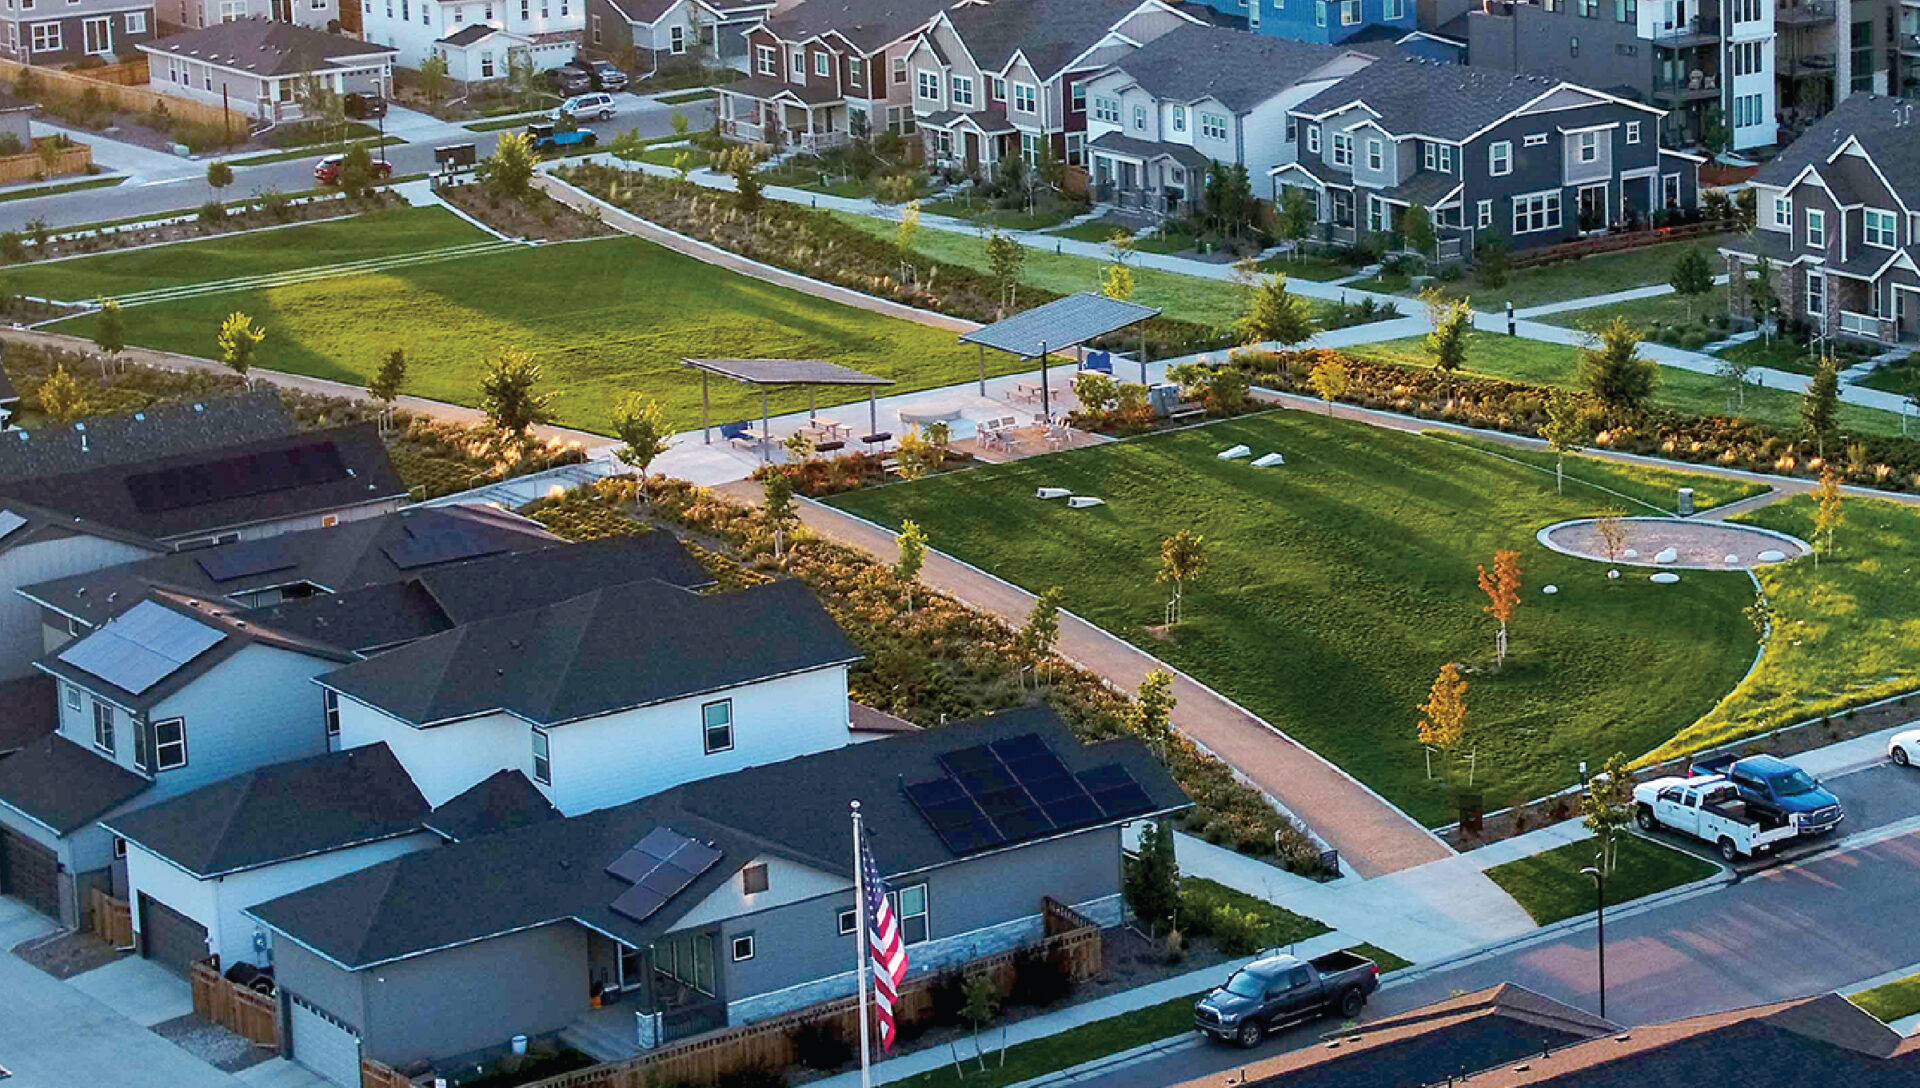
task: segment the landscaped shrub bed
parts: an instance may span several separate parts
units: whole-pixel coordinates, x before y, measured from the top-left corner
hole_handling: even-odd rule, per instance
[[[762,465],[753,471],[752,480],[763,481],[774,472],[782,472],[789,476],[796,492],[812,499],[887,483],[889,477],[885,467],[885,457],[864,451],[855,451],[842,456],[811,458],[805,461],[783,465]],[[953,471],[980,463],[969,454],[947,450],[941,454],[937,465],[928,465],[931,473]]]
[[[636,479],[606,480],[565,497],[535,502],[524,511],[562,535],[603,535],[604,520],[582,509],[593,504],[621,515],[670,523],[728,550],[739,563],[759,572],[783,571],[807,582],[851,639],[868,655],[850,676],[851,698],[929,727],[1043,699],[1060,711],[1083,740],[1095,741],[1127,735],[1129,700],[1087,671],[1053,654],[1029,674],[1033,661],[1009,625],[922,586],[908,587],[885,565],[864,552],[799,531],[789,535],[784,563],[773,560],[771,533],[759,511],[684,482],[655,478],[648,483],[651,500],[641,504]],[[1227,766],[1175,732],[1165,753],[1169,768],[1196,805],[1185,826],[1210,841],[1256,855],[1278,855],[1279,863],[1296,872],[1319,874],[1319,850],[1302,830],[1236,777]]]
[[[438,187],[437,194],[457,208],[497,231],[513,237],[560,241],[612,235],[616,232],[595,217],[574,209],[537,190],[531,190],[519,199],[501,197],[476,183]]]
[[[754,214],[738,209],[734,194],[602,165],[585,163],[555,170],[557,176],[604,201],[664,227],[760,261],[861,292],[983,323],[999,318],[999,293],[989,277],[963,266],[939,262],[841,222],[828,213],[766,199]],[[1157,317],[1144,325],[1146,349],[1152,358],[1232,346],[1237,339],[1228,331]],[[1141,346],[1141,328],[1118,332],[1105,347],[1130,351]],[[1022,302],[1031,307],[1063,297],[1036,287],[1022,286]],[[916,272],[912,282],[902,282],[908,267]]]
[[[0,266],[85,254],[99,253],[157,243],[189,240],[373,211],[392,205],[404,205],[404,200],[382,189],[374,189],[369,196],[349,198],[330,192],[295,198],[269,193],[227,205],[224,216],[215,219],[204,216],[162,225],[131,224],[100,227],[77,234],[57,232],[42,220],[29,223],[25,230],[0,233]]]
[[[1842,449],[1829,448],[1823,461],[1812,441],[1801,431],[1725,416],[1690,416],[1666,410],[1650,409],[1629,424],[1608,421],[1602,408],[1582,391],[1571,394],[1587,405],[1596,424],[1592,447],[1782,475],[1816,476],[1830,463],[1845,483],[1894,491],[1920,491],[1920,440],[1896,436],[1856,436]],[[1484,378],[1450,377],[1431,371],[1371,362],[1319,348],[1281,353],[1239,352],[1230,357],[1260,385],[1303,396],[1318,397],[1307,379],[1314,366],[1327,357],[1338,357],[1347,367],[1348,388],[1338,400],[1367,407],[1537,437],[1553,391],[1545,387]]]

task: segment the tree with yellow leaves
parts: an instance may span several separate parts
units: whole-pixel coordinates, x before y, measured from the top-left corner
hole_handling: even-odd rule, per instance
[[[1418,725],[1419,742],[1429,750],[1427,769],[1429,780],[1432,776],[1430,753],[1432,749],[1449,750],[1464,737],[1467,709],[1466,701],[1467,683],[1454,663],[1449,662],[1442,667],[1431,689],[1428,700],[1419,707],[1422,716]]]
[[[1813,549],[1816,569],[1818,565],[1819,555],[1818,542],[1823,535],[1826,539],[1828,556],[1831,557],[1833,549],[1833,534],[1841,520],[1843,499],[1839,476],[1830,464],[1824,464],[1818,482],[1812,493],[1816,506]]]
[[[1495,557],[1494,571],[1490,574],[1484,565],[1478,565],[1478,586],[1490,601],[1484,610],[1498,621],[1499,626],[1496,638],[1496,669],[1502,668],[1508,648],[1508,625],[1520,599],[1522,573],[1519,552],[1511,550],[1497,550]]]

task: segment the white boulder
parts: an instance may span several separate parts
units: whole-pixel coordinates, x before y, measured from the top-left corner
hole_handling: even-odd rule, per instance
[[[1104,501],[1100,498],[1083,496],[1072,496],[1067,501],[1067,507],[1074,509],[1082,509],[1104,505]]]
[[[1542,593],[1546,595],[1556,595],[1558,591],[1557,585],[1549,584],[1542,588]]]
[[[1680,575],[1674,572],[1663,571],[1654,574],[1650,576],[1650,581],[1656,584],[1660,584],[1665,585],[1678,583],[1681,579]]]
[[[1654,562],[1658,564],[1669,564],[1677,561],[1678,557],[1677,549],[1673,547],[1668,547],[1658,552],[1654,557]]]
[[[1738,554],[1729,553],[1723,557],[1723,562],[1728,565],[1737,565],[1741,562],[1741,558]]]
[[[1757,558],[1760,562],[1769,563],[1775,563],[1784,561],[1788,558],[1783,551],[1776,549],[1769,549],[1759,552]]]
[[[1637,549],[1631,548],[1626,548],[1622,554],[1622,557],[1628,559],[1638,559],[1640,554]]]
[[[1272,467],[1286,464],[1283,457],[1278,453],[1269,453],[1250,462],[1255,467]]]
[[[1607,576],[1609,580],[1618,580],[1621,575],[1620,571],[1617,569],[1612,569],[1607,572]]]
[[[1239,444],[1217,453],[1218,458],[1224,460],[1232,460],[1251,456],[1251,451],[1249,447],[1243,444]]]
[[[1069,489],[1054,487],[1039,487],[1036,492],[1037,498],[1044,500],[1050,500],[1069,497],[1071,493]]]

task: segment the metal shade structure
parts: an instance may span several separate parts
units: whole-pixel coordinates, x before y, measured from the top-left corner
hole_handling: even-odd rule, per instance
[[[738,382],[759,387],[762,401],[762,438],[767,439],[769,421],[768,388],[776,386],[863,386],[868,388],[871,433],[877,433],[877,408],[873,388],[895,384],[892,380],[870,375],[839,364],[817,359],[719,359],[683,358],[682,364],[701,372],[703,443],[711,444],[709,376],[716,375]],[[815,412],[813,390],[809,388],[809,416]],[[769,444],[763,441],[763,460],[770,460]]]
[[[1083,291],[1040,306],[962,335],[959,341],[980,347],[980,392],[985,393],[984,349],[990,348],[1040,362],[1043,415],[1051,416],[1047,376],[1047,358],[1050,352],[1079,348],[1089,342],[1160,315],[1162,310]],[[1143,332],[1140,365],[1144,384],[1146,362]]]

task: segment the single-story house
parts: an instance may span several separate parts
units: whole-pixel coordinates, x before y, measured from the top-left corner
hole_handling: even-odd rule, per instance
[[[537,33],[522,33],[482,23],[470,23],[433,41],[431,50],[446,62],[449,78],[464,83],[495,81],[507,78],[510,56],[517,54],[525,58],[535,72],[544,72],[566,64],[574,59],[578,51],[579,37],[578,32],[560,31]]]
[[[316,75],[335,93],[366,92],[387,96],[392,86],[393,47],[257,16],[249,16],[139,43],[139,48],[149,56],[150,84],[155,91],[217,106],[228,106],[263,121],[296,121],[303,115],[296,93],[301,79]]]

